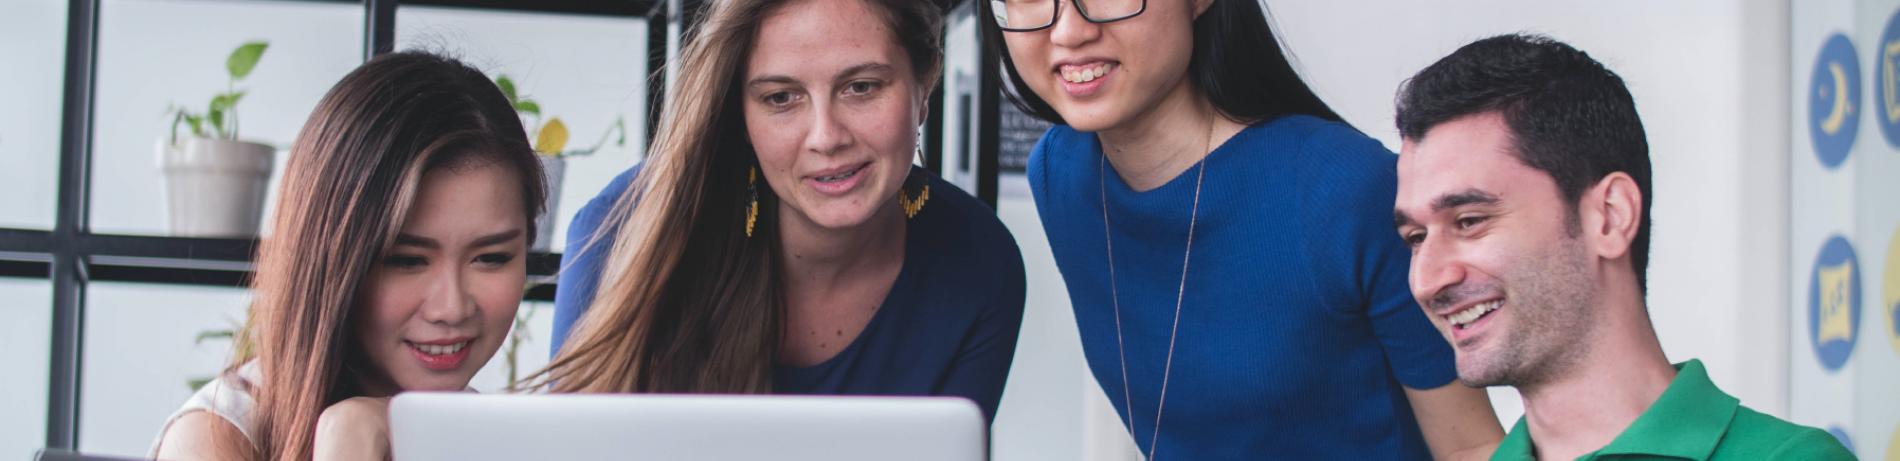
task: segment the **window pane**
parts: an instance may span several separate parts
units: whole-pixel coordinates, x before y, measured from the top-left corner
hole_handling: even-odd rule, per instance
[[[511,331],[510,338],[485,366],[473,377],[470,386],[480,392],[489,393],[503,392],[508,386],[511,365],[517,380],[525,379],[548,363],[553,314],[553,304],[544,302],[523,302],[517,314],[517,325],[525,325],[527,329]],[[514,364],[509,364],[512,344]]]
[[[281,172],[288,147],[324,91],[361,62],[363,17],[362,5],[342,2],[249,2],[202,0],[104,0],[101,10],[92,171],[92,226],[97,232],[154,235],[168,235],[166,185],[159,168],[157,148],[170,136],[173,120],[166,108],[176,105],[204,114],[216,94],[234,89],[246,91],[237,107],[238,139],[276,147],[271,183]],[[246,79],[232,84],[226,60],[241,44],[258,39],[270,44]],[[189,137],[192,129],[181,126],[180,137]]]
[[[567,226],[575,212],[617,175],[632,165],[644,150],[646,93],[646,20],[635,18],[509,12],[427,7],[402,7],[398,13],[397,48],[439,51],[455,56],[493,76],[506,75],[513,81],[520,95],[537,103],[542,115],[523,118],[531,133],[548,120],[558,117],[572,135],[564,150],[588,149],[608,135],[605,146],[591,156],[565,156],[564,177],[557,192],[549,195],[553,228],[547,232],[549,247],[558,252],[564,247]],[[607,134],[616,120],[625,120],[625,146],[615,146],[616,136]]]
[[[79,439],[81,452],[123,456],[145,456],[165,419],[193,393],[190,381],[215,376],[229,361],[232,342],[219,338],[197,339],[202,333],[233,329],[241,324],[250,296],[245,289],[122,283],[94,283],[89,291],[83,352]]]
[[[28,459],[45,444],[45,438],[51,322],[51,283],[43,279],[0,278],[0,299],[8,300],[0,308],[7,321],[0,323],[0,367],[4,367],[6,379],[0,381],[0,408],[8,409],[0,414],[0,459]]]
[[[61,131],[66,21],[66,2],[53,0],[25,0],[10,2],[0,20],[0,31],[4,31],[6,39],[0,41],[0,62],[8,63],[0,71],[0,88],[6,88],[9,103],[0,113],[0,171],[6,180],[0,182],[0,227],[51,229],[55,220],[57,176]]]

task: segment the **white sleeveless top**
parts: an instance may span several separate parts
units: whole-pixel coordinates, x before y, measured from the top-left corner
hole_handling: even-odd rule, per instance
[[[240,366],[235,374],[223,374],[204,385],[185,401],[183,405],[166,419],[157,437],[153,442],[148,457],[156,457],[162,441],[172,424],[185,415],[195,411],[206,411],[225,420],[235,427],[254,446],[257,442],[253,433],[252,412],[254,401],[247,389],[247,384],[260,382],[260,375],[257,369],[257,364],[253,361]]]

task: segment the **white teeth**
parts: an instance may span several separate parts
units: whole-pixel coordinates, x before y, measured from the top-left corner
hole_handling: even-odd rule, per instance
[[[422,352],[429,355],[443,355],[452,354],[458,352],[463,348],[467,346],[468,341],[458,343],[443,345],[434,345],[411,343],[413,347]]]
[[[862,167],[834,175],[815,178],[817,180],[821,182],[837,182],[848,178],[854,175],[858,172],[862,170]]]
[[[1487,313],[1495,310],[1501,307],[1502,300],[1495,300],[1488,302],[1477,304],[1458,312],[1445,316],[1446,319],[1455,326],[1462,328]]]
[[[1105,75],[1109,69],[1110,64],[1098,64],[1087,68],[1065,71],[1061,72],[1063,80],[1073,83],[1084,83],[1092,81]]]

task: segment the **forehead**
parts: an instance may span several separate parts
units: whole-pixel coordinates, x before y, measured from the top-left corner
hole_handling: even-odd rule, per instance
[[[1494,111],[1457,118],[1433,127],[1420,139],[1405,141],[1398,163],[1398,196],[1395,202],[1399,211],[1417,216],[1432,212],[1431,203],[1444,195],[1468,191],[1481,191],[1508,201],[1550,195],[1549,199],[1556,200],[1554,182],[1548,174],[1525,165],[1516,154],[1511,134],[1501,115]],[[1538,188],[1548,189],[1549,194],[1537,194]]]
[[[795,0],[778,6],[767,14],[754,38],[746,69],[747,75],[816,73],[825,74],[870,61],[896,65],[905,58],[883,14],[863,0]]]
[[[516,225],[526,219],[523,213],[520,181],[512,169],[498,162],[485,162],[446,167],[433,168],[424,173],[417,188],[417,196],[403,227],[403,232],[414,234],[451,233],[464,227],[487,227]]]

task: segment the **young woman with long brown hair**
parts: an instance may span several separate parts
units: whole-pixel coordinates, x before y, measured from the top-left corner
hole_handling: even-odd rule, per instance
[[[967,397],[993,417],[1014,351],[1025,299],[1021,253],[991,209],[912,164],[928,95],[941,68],[940,12],[933,2],[917,0],[714,0],[681,57],[679,77],[648,159],[616,180],[580,212],[571,227],[566,264],[556,298],[555,356],[542,378],[555,392],[641,392],[949,395]]]
[[[543,197],[542,174],[517,116],[498,89],[482,73],[454,60],[423,53],[403,52],[378,57],[347,75],[324,96],[298,136],[284,174],[271,231],[259,249],[252,308],[246,332],[248,343],[221,377],[198,392],[166,424],[152,453],[158,458],[263,460],[382,459],[387,456],[386,398],[404,390],[462,390],[507,337],[525,285],[525,256]]]

